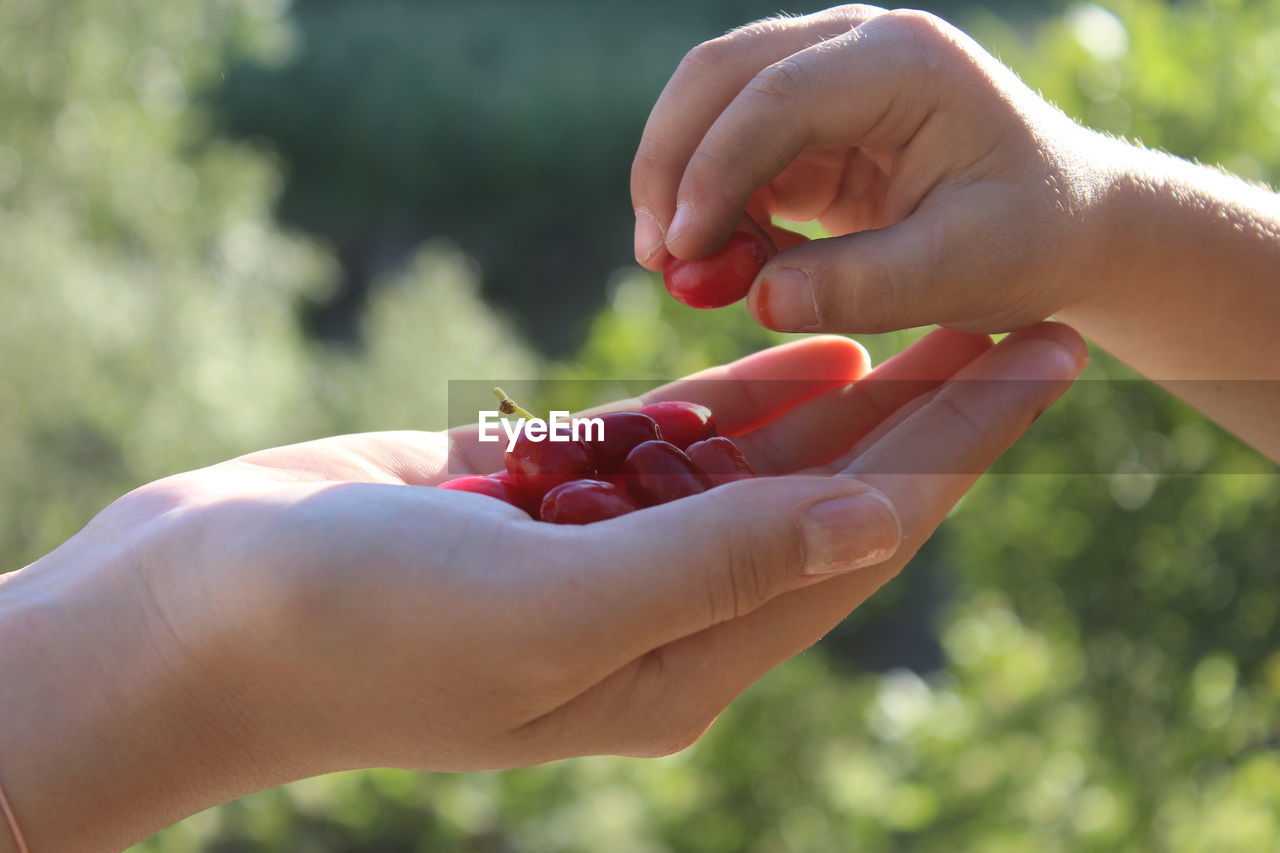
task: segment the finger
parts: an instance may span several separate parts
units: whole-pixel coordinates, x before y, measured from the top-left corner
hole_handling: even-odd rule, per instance
[[[966,334],[938,328],[855,382],[833,389],[734,440],[760,474],[775,475],[791,473],[810,466],[821,466],[834,461],[910,401],[934,389],[994,345],[987,336]]]
[[[942,101],[938,88],[955,75],[952,69],[963,52],[949,31],[944,35],[937,19],[916,12],[896,11],[874,16],[838,36],[803,49],[762,68],[723,109],[692,152],[676,193],[676,215],[665,230],[667,250],[682,258],[700,258],[723,243],[752,194],[775,179],[806,149],[863,147],[889,149],[907,145]],[[916,187],[895,206],[910,209],[928,184]],[[943,163],[936,157],[920,162],[934,176]],[[899,179],[896,195],[912,182]]]
[[[804,48],[838,35],[884,11],[870,6],[845,6],[802,17],[771,19],[747,26],[697,46],[687,54],[660,95],[648,119],[633,164],[631,176],[632,201],[637,215],[635,247],[637,261],[651,269],[660,269],[667,256],[663,240],[674,214],[676,193],[689,159],[710,126],[739,92],[763,68]]]
[[[1009,188],[995,184],[977,184],[926,199],[913,214],[889,227],[807,242],[774,255],[759,274],[747,298],[750,311],[763,326],[780,331],[808,332],[829,330],[870,334],[984,316],[994,317],[1007,308],[998,302],[1000,289],[986,286],[993,279],[992,258],[1002,258],[1007,276],[1016,274],[1017,260],[1027,255],[1027,246],[1014,243],[1015,238],[993,229],[972,211],[1006,208],[1004,197]]]
[[[903,538],[895,555],[883,563],[839,576],[817,586],[777,596],[749,614],[658,648],[628,665],[536,725],[557,728],[572,726],[599,733],[597,741],[583,744],[583,751],[646,755],[664,752],[690,743],[738,693],[766,671],[817,641],[904,565],[976,479],[976,469],[1003,450],[1073,381],[1088,354],[1080,337],[1064,325],[1044,324],[1010,336],[957,375],[974,381],[948,383],[946,402],[924,407],[876,445],[874,458],[850,470],[889,494],[901,518]],[[899,475],[875,473],[893,458],[906,458],[924,474]]]
[[[637,398],[612,403],[599,409],[612,411],[638,408],[655,402],[681,400],[703,404],[712,410],[718,428],[722,434],[735,435],[752,428],[834,387],[838,387],[865,375],[870,369],[869,358],[864,348],[848,337],[820,336],[787,343],[751,355],[727,365],[713,367],[655,389]]]

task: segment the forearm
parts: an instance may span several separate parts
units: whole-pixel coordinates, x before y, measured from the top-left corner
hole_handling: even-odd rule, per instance
[[[1108,260],[1089,296],[1058,313],[1104,349],[1168,389],[1274,459],[1280,459],[1280,352],[1274,340],[1280,321],[1280,196],[1208,168],[1116,143],[1114,151],[1120,167],[1113,192],[1110,244],[1100,255]]]
[[[33,851],[118,850],[189,814],[277,780],[257,784],[245,775],[272,775],[278,771],[229,691],[214,682],[189,649],[176,648],[157,621],[157,611],[126,552],[119,547],[75,540],[0,584],[0,718],[0,779]],[[0,831],[0,852],[16,849],[8,831]]]

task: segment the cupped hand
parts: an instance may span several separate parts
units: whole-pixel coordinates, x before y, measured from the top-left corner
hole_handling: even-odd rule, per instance
[[[39,620],[25,637],[34,655],[84,673],[97,705],[78,705],[82,736],[58,723],[48,737],[1,738],[7,776],[31,836],[61,849],[91,849],[86,832],[118,846],[212,803],[301,777],[346,768],[384,765],[433,770],[499,769],[585,754],[658,755],[687,746],[751,680],[815,641],[905,564],[983,469],[1071,383],[1086,357],[1082,340],[1066,326],[1042,324],[1000,342],[940,329],[870,373],[862,349],[844,339],[811,337],[655,390],[644,400],[689,399],[706,404],[764,476],[587,526],[547,525],[489,497],[431,488],[466,467],[483,474],[500,466],[499,446],[479,443],[474,426],[445,433],[396,432],[346,436],[269,450],[152,483],[117,500],[63,547],[7,580],[0,605],[55,598],[65,625]],[[85,686],[48,685],[43,676],[10,680],[23,707],[73,704]],[[40,804],[71,803],[95,819],[70,826]],[[78,772],[56,772],[61,748]]]
[[[1103,288],[1111,266],[1118,266],[1107,203],[1117,178],[1118,146],[1068,120],[960,31],[927,13],[852,4],[805,16],[762,21],[701,44],[688,53],[663,91],[648,120],[631,172],[638,261],[659,270],[670,254],[690,260],[715,252],[735,229],[761,223],[781,250],[761,271],[748,297],[752,314],[764,325],[779,330],[871,333],[936,323],[971,332],[1009,331],[1039,321]],[[772,218],[820,222],[832,237],[811,242],[770,224]]]
[[[623,720],[620,707],[570,727],[554,724],[566,707],[617,674],[667,657],[664,647],[755,612],[767,602],[821,578],[893,557],[896,567],[925,539],[971,479],[1074,377],[1083,351],[1078,338],[1063,326],[1045,326],[994,348],[985,338],[939,331],[869,375],[863,350],[845,339],[821,338],[792,343],[658,389],[643,400],[692,398],[713,408],[721,425],[766,477],[584,527],[535,523],[514,507],[483,496],[428,488],[460,473],[485,473],[501,466],[500,445],[479,442],[474,427],[443,433],[378,433],[335,438],[270,450],[159,482],[130,496],[103,514],[108,521],[137,505],[189,517],[170,540],[194,559],[195,572],[166,561],[163,571],[179,573],[181,591],[163,603],[187,647],[201,647],[207,636],[236,635],[245,643],[232,658],[240,685],[255,684],[276,725],[306,720],[305,735],[325,769],[383,764],[438,770],[508,767],[586,752],[664,749],[671,741],[669,715]],[[959,371],[962,378],[1029,378],[1041,382],[996,384],[960,381],[929,391]],[[928,403],[889,428],[882,425],[924,393]],[[707,700],[690,684],[680,702],[700,709]],[[968,397],[1005,395],[987,405]]]

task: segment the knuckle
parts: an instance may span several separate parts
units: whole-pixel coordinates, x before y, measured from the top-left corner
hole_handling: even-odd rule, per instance
[[[905,41],[912,54],[926,69],[936,70],[945,65],[949,68],[957,65],[956,60],[968,58],[965,50],[961,47],[954,30],[945,21],[930,13],[912,9],[901,9],[886,13],[881,18],[897,37]]]
[[[757,609],[772,597],[778,557],[776,544],[766,540],[767,536],[754,534],[743,535],[742,531],[723,525],[715,533],[715,541],[722,543],[719,557],[704,562],[698,567],[709,624],[716,624],[740,617]],[[730,493],[735,483],[722,487],[726,493]]]
[[[771,550],[764,547],[764,543],[752,541],[752,537],[738,537],[730,540],[730,580],[732,596],[730,614],[733,619],[753,611],[769,599],[772,587],[773,565]]]
[[[802,63],[794,58],[788,58],[764,68],[754,77],[748,86],[748,90],[756,94],[774,98],[793,98],[804,92],[808,85],[807,72]]]
[[[942,32],[942,21],[934,15],[921,10],[911,9],[898,9],[885,13],[884,18],[900,33],[921,41],[937,38]]]
[[[734,49],[734,37],[732,33],[699,44],[688,51],[680,62],[677,73],[683,75],[700,75],[712,71],[727,62]]]
[[[736,611],[737,589],[736,567],[731,565],[728,573],[719,570],[709,561],[700,564],[697,568],[705,611],[705,622],[709,625],[719,624],[731,618]]]
[[[884,8],[868,4],[842,4],[828,10],[827,14],[843,19],[858,20],[885,13]]]
[[[727,148],[728,140],[720,136],[710,134],[690,157],[680,188],[681,200],[695,200],[713,198],[717,195],[717,189],[730,184],[733,173],[730,155]]]
[[[724,38],[735,42],[735,47],[751,40],[767,39],[772,36],[784,33],[797,25],[804,18],[798,18],[784,13],[765,17],[750,23],[742,25],[729,31]]]
[[[885,9],[873,5],[863,4],[844,4],[826,10],[817,14],[823,19],[852,28],[885,13]]]
[[[663,174],[666,166],[658,154],[659,145],[650,138],[646,137],[641,141],[632,163],[630,178],[630,184],[633,200],[638,200],[639,196],[649,189],[654,178]]]

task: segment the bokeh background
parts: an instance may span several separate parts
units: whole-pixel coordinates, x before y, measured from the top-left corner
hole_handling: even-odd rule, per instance
[[[0,20],[0,567],[17,568],[53,548],[113,498],[144,481],[258,448],[349,430],[443,426],[447,379],[473,377],[670,378],[780,340],[754,326],[740,307],[700,314],[673,303],[630,259],[629,159],[651,102],[681,55],[692,44],[777,9],[765,0],[346,2],[339,0],[3,0]],[[1028,445],[1021,470],[1071,470],[1083,458],[1107,476],[1029,476],[1011,463],[981,483],[910,569],[820,645],[761,680],[688,752],[662,760],[588,759],[504,774],[430,775],[381,770],[334,775],[259,794],[190,818],[136,848],[142,851],[833,851],[1273,850],[1280,835],[1280,484],[1272,473],[1233,474],[1250,452],[1156,388],[1098,381],[1080,385],[1040,423],[1054,439]],[[1105,5],[1051,2],[936,6],[1083,122],[1267,181],[1280,172],[1280,0],[1111,0]],[[915,335],[862,339],[881,358]],[[1124,369],[1099,354],[1091,378],[1130,378]]]

